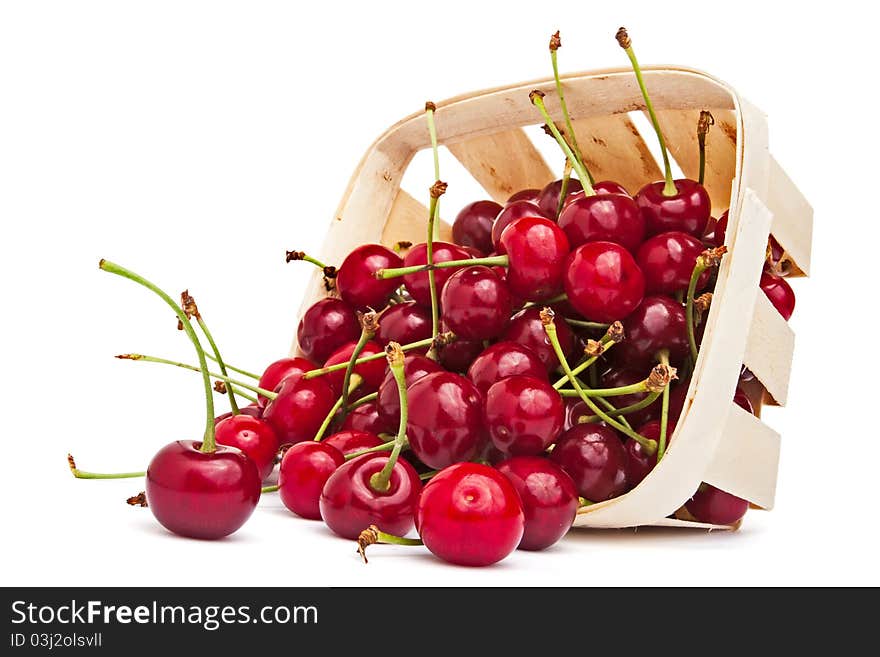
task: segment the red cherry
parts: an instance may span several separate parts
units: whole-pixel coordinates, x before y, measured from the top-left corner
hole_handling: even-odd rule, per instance
[[[376,434],[390,432],[396,430],[396,427],[388,426],[379,414],[378,405],[374,402],[370,402],[358,406],[348,413],[339,429],[340,431],[347,430],[361,431]]]
[[[657,354],[661,349],[668,349],[672,363],[679,363],[690,352],[686,332],[686,317],[682,305],[673,299],[663,296],[652,296],[645,298],[638,308],[623,321],[625,340],[611,351],[614,361],[637,368],[648,368],[659,362]]]
[[[299,323],[297,334],[299,347],[308,359],[321,363],[338,347],[359,337],[361,329],[354,309],[342,300],[334,298],[324,298],[312,305],[304,314]]]
[[[540,194],[541,190],[533,188],[527,188],[514,193],[507,199],[506,204],[508,205],[518,201],[527,201],[536,204]]]
[[[200,539],[218,539],[233,533],[240,528],[253,512],[260,498],[261,481],[256,464],[240,450],[232,447],[220,446],[212,454],[199,451],[202,443],[194,441],[177,441],[164,446],[152,459],[147,469],[145,491],[149,509],[164,528],[178,535]]]
[[[580,418],[594,415],[591,409],[579,397],[567,397],[564,399],[565,411],[565,417],[563,425],[563,431],[567,431],[573,427],[578,425]]]
[[[398,427],[400,420],[400,403],[398,387],[392,371],[388,368],[378,391],[377,405],[379,414],[387,426]],[[434,372],[442,371],[442,367],[435,361],[423,356],[414,355],[405,357],[404,374],[407,387],[416,381]]]
[[[506,455],[537,455],[544,451],[555,441],[563,426],[564,418],[564,406],[560,394],[545,380],[523,375],[512,375],[493,384],[486,393],[484,409],[485,424],[494,445]]]
[[[264,371],[258,382],[258,387],[268,390],[274,390],[285,378],[304,373],[317,368],[317,365],[311,361],[300,357],[294,358],[284,358],[271,363]],[[262,395],[258,395],[258,405],[263,408],[267,405],[269,400]]]
[[[524,534],[517,548],[527,550],[543,550],[557,543],[570,529],[575,518],[579,502],[577,491],[570,477],[560,468],[547,458],[531,456],[516,456],[500,463],[497,468],[514,486],[522,503],[524,514]]]
[[[321,442],[338,450],[344,456],[362,451],[379,445],[383,443],[382,439],[375,433],[358,430],[344,429],[327,437]]]
[[[593,183],[593,188],[597,195],[606,194],[617,194],[631,197],[627,189],[620,184],[610,180],[608,181],[600,181],[594,184]]]
[[[355,249],[347,256],[338,270],[336,280],[336,288],[341,298],[355,308],[361,310],[370,308],[378,310],[384,308],[393,292],[401,284],[397,278],[377,279],[374,275],[378,270],[403,267],[403,260],[390,249],[378,244],[365,244]]]
[[[648,184],[639,191],[635,199],[645,219],[647,232],[649,236],[669,231],[682,231],[698,238],[704,234],[711,212],[711,201],[703,185],[689,179],[679,179],[674,182],[678,193],[670,197],[663,194],[665,182],[661,181]]]
[[[507,287],[497,274],[486,266],[471,266],[458,271],[449,278],[443,288],[441,299],[442,316],[445,325],[459,337],[468,340],[483,340],[497,337],[503,330],[507,323],[511,310],[511,297]]]
[[[795,295],[789,283],[783,278],[764,271],[761,276],[759,285],[761,289],[773,305],[786,321],[789,320],[793,313],[795,305]]]
[[[313,439],[338,397],[331,387],[320,377],[305,380],[301,375],[294,375],[284,379],[276,388],[277,397],[264,408],[263,418],[274,429],[280,445],[291,444]]]
[[[569,301],[581,315],[590,320],[608,323],[623,319],[637,307],[643,298],[645,285],[644,277],[633,257],[623,246],[609,242],[590,242],[575,249],[569,256],[565,265],[564,286]]]
[[[791,263],[786,258],[787,255],[784,249],[772,234],[768,237],[768,246],[767,265],[773,273],[781,277],[787,277],[791,272]]]
[[[697,491],[685,505],[688,512],[699,522],[722,525],[730,525],[739,521],[745,514],[748,509],[748,502],[703,482]]]
[[[377,390],[384,377],[387,363],[384,357],[356,365],[352,372],[361,376],[364,382],[358,387],[358,395],[368,394]],[[324,367],[336,365],[349,362],[356,346],[357,342],[351,342],[337,349],[324,363]],[[344,381],[345,370],[341,369],[319,377],[325,380],[335,392],[337,397],[341,395]],[[367,341],[358,358],[384,353],[383,347],[373,341]]]
[[[261,480],[266,478],[274,469],[275,459],[279,446],[277,437],[273,429],[266,421],[241,413],[222,420],[216,425],[215,432],[216,443],[240,449],[249,458],[256,464]]]
[[[638,207],[628,195],[610,194],[599,194],[591,196],[580,196],[566,205],[559,217],[559,225],[565,232],[573,248],[589,242],[600,241],[609,241],[619,244],[631,252],[635,252],[644,239],[645,233],[645,222]]]
[[[436,372],[414,382],[406,391],[410,410],[407,429],[407,434],[412,452],[425,464],[436,469],[444,468],[454,463],[473,458],[482,447],[484,440],[484,431],[481,393],[469,380],[462,376],[448,372]]]
[[[725,242],[728,222],[728,211],[725,211],[717,221],[711,234],[707,236],[712,244],[716,247],[722,246]]]
[[[627,480],[629,489],[635,488],[657,464],[657,452],[649,456],[642,445],[629,437],[624,444],[628,459],[626,467]],[[645,437],[659,442],[660,434],[660,420],[652,420],[638,428],[637,433]],[[670,420],[667,425],[667,446],[676,426],[675,422]]]
[[[551,453],[551,459],[559,465],[572,479],[580,495],[593,502],[598,502],[616,497],[625,492],[627,483],[626,478],[627,455],[619,436],[611,429],[602,425],[580,424],[564,433]]]
[[[501,234],[507,226],[519,219],[526,217],[540,217],[552,219],[552,216],[548,216],[540,209],[535,202],[523,201],[508,202],[504,209],[499,213],[492,227],[492,238],[493,248],[499,252]]]
[[[433,554],[450,563],[469,566],[486,566],[501,560],[515,550],[524,534],[524,516],[523,507],[515,488],[504,475],[488,466],[474,463],[458,463],[447,468],[438,474],[424,487],[418,501],[417,512],[417,525],[422,541]]]
[[[384,348],[391,340],[403,345],[431,338],[432,334],[432,320],[429,312],[414,302],[407,302],[393,305],[387,308],[380,316],[378,322],[379,327],[375,337],[376,341]],[[415,353],[423,353],[427,351],[426,347]]]
[[[386,533],[402,536],[413,529],[414,513],[421,489],[421,482],[415,469],[403,457],[397,460],[392,470],[389,489],[384,492],[375,491],[370,482],[370,478],[381,471],[389,459],[388,455],[376,453],[359,456],[336,469],[324,485],[319,504],[321,516],[330,529],[344,538],[356,539],[364,529],[373,524]]]
[[[431,307],[429,276],[427,272],[417,272],[403,276],[403,281],[411,297],[420,305],[429,308]],[[470,259],[472,255],[469,251],[457,245],[439,241],[433,243],[433,259],[435,263],[465,260]],[[427,246],[424,242],[412,247],[404,259],[403,263],[405,267],[427,265]],[[440,294],[446,281],[459,268],[444,268],[435,270],[434,274],[436,290]]]
[[[492,249],[491,231],[493,222],[502,208],[500,204],[487,200],[480,200],[472,203],[464,207],[457,216],[452,227],[452,234],[454,242],[459,245],[472,247],[476,249],[483,255],[490,253]]]
[[[645,278],[646,294],[670,294],[687,291],[696,260],[704,250],[703,242],[684,232],[672,231],[657,235],[644,242],[637,252],[636,260]],[[702,290],[708,282],[711,273],[707,268],[698,279],[696,290]]]
[[[624,367],[610,369],[601,376],[601,388],[611,388],[627,386],[643,381],[646,377],[649,371]],[[661,408],[661,401],[659,397],[655,402],[644,409],[627,414],[626,418],[633,426],[643,424],[659,416]],[[610,399],[616,408],[621,408],[641,402],[649,393],[636,393],[628,395],[617,396]]]
[[[289,510],[303,518],[317,520],[321,519],[319,500],[325,483],[336,469],[345,463],[344,455],[335,447],[324,442],[306,441],[292,446],[285,452],[280,465],[278,483],[280,497],[283,503]]]
[[[519,343],[532,351],[544,364],[548,372],[556,369],[560,364],[545,332],[540,317],[541,308],[534,306],[519,312],[511,318],[502,336],[503,340]],[[571,358],[577,349],[577,340],[565,321],[557,321],[556,325],[558,340],[567,359]]]
[[[499,253],[508,255],[509,263],[506,280],[511,292],[518,297],[531,300],[543,300],[558,294],[562,287],[563,268],[570,249],[569,242],[563,230],[551,220],[541,217],[524,217],[510,224],[501,234]]]
[[[501,341],[485,349],[474,359],[467,372],[467,376],[480,392],[484,394],[492,384],[506,377],[516,375],[526,375],[547,381],[547,370],[544,364],[532,350],[515,342],[507,341]]]
[[[472,362],[484,350],[484,345],[482,340],[466,340],[458,339],[453,342],[441,348],[439,355],[439,361],[443,368],[450,371],[458,373],[462,373],[466,372]],[[443,326],[444,331],[449,330],[447,326]]]
[[[559,179],[547,184],[541,191],[537,202],[539,207],[547,216],[556,217],[563,180]],[[567,198],[574,194],[584,191],[581,183],[576,179],[570,179],[567,188]]]
[[[261,418],[263,409],[256,404],[252,403],[239,409],[240,414],[257,418]],[[233,416],[232,412],[230,411],[217,416],[214,421],[215,427],[222,421]]]

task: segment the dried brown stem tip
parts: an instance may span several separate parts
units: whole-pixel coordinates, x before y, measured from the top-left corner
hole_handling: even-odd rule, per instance
[[[140,354],[135,354],[130,353],[117,355],[114,357],[118,359],[135,360],[139,360],[144,357]]]
[[[677,379],[677,369],[671,366],[662,364],[659,364],[654,367],[646,380],[645,385],[647,391],[652,393],[657,392],[662,392],[673,380]]]
[[[366,556],[366,548],[371,545],[379,542],[379,531],[377,526],[373,525],[362,531],[357,540],[358,544],[358,553],[362,558],[365,564],[369,562]]]
[[[705,313],[710,307],[713,296],[711,292],[707,292],[702,294],[694,300],[694,305],[697,311],[701,313]]]
[[[195,299],[189,294],[188,290],[184,290],[180,296],[180,304],[187,318],[190,319],[194,317],[197,319],[201,318]]]
[[[529,94],[530,101],[534,104],[537,98],[543,99],[546,94],[539,90],[532,90]]]
[[[305,259],[306,255],[304,251],[286,251],[286,262],[288,263],[292,261],[300,261]]]
[[[330,279],[335,279],[338,273],[336,266],[325,266],[322,271],[325,278]]]
[[[631,40],[625,27],[620,27],[616,33],[615,37],[619,44],[621,48],[625,49],[629,49],[631,46]]]
[[[698,121],[697,132],[698,136],[704,137],[709,131],[710,126],[716,124],[713,116],[708,110],[701,110]]]
[[[550,51],[556,51],[561,47],[561,43],[560,32],[557,30],[551,37],[549,43],[549,47]]]
[[[701,264],[705,268],[717,266],[720,262],[723,256],[727,251],[727,247],[723,245],[722,246],[705,250],[697,257],[698,264]]]
[[[432,349],[436,349],[447,346],[456,340],[457,336],[451,332],[445,332],[437,335],[432,344]]]
[[[402,366],[405,361],[405,355],[400,344],[394,341],[390,341],[385,348],[385,352],[387,360],[390,366]]]
[[[393,249],[397,254],[412,247],[413,243],[407,240],[400,240],[393,245]]]
[[[588,339],[586,345],[584,349],[584,354],[590,358],[594,358],[599,356],[603,354],[605,350],[605,345],[601,342],[592,339]]]
[[[444,182],[438,180],[431,186],[430,191],[430,195],[432,199],[437,199],[445,193],[448,187],[448,184]]]
[[[133,506],[138,506],[144,508],[148,507],[146,496],[144,490],[136,495],[129,497],[126,501],[128,505]]]
[[[625,335],[624,327],[620,321],[614,321],[609,327],[606,332],[605,336],[609,342],[619,343],[624,341]]]
[[[374,311],[370,310],[359,314],[359,320],[363,332],[373,335],[378,331],[378,314]]]
[[[548,307],[544,307],[539,314],[540,319],[544,327],[553,326],[555,327],[554,321],[555,313],[552,308]]]
[[[225,382],[219,380],[214,382],[213,387],[214,391],[223,394],[227,394],[227,387]]]
[[[430,101],[426,101],[425,106],[425,111],[436,111],[436,105],[434,102]]]
[[[77,469],[76,464],[74,458],[71,454],[68,454],[67,457],[69,467],[71,471],[75,476],[77,472]]]

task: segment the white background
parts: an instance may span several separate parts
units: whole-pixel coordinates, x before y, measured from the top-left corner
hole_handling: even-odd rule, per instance
[[[0,577],[3,584],[214,585],[465,584],[878,584],[877,548],[876,291],[878,106],[871,21],[860,3],[837,2],[829,12],[808,3],[735,2],[521,3],[401,3],[179,2],[5,2],[0,11],[0,227],[3,308],[0,334],[3,542]],[[371,141],[391,123],[432,99],[549,74],[546,38],[557,26],[563,30],[562,69],[567,71],[627,64],[612,35],[620,24],[628,25],[642,62],[691,64],[727,80],[770,115],[772,151],[816,206],[813,279],[796,281],[798,342],[788,409],[767,411],[765,419],[784,435],[777,509],[750,513],[739,533],[657,531],[578,531],[548,553],[516,553],[496,567],[478,570],[446,566],[421,549],[374,547],[370,566],[361,565],[351,543],[332,537],[322,524],[295,519],[270,495],[244,528],[228,540],[211,543],[177,539],[158,527],[148,510],[128,508],[123,499],[141,489],[141,481],[75,481],[64,459],[71,450],[86,470],[142,469],[160,445],[200,437],[204,407],[198,378],[184,371],[114,360],[116,352],[139,351],[192,361],[190,347],[166,308],[148,292],[96,269],[100,256],[121,262],[175,293],[189,286],[229,361],[256,369],[286,353],[295,327],[307,267],[283,264],[284,249],[316,250],[352,170]],[[443,178],[451,182],[447,215],[478,192],[458,180],[446,155]]]

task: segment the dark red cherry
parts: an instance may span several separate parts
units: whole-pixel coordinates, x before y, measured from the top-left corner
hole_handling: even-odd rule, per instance
[[[178,535],[200,539],[218,539],[233,533],[241,527],[253,513],[261,495],[261,481],[256,464],[239,449],[218,445],[215,453],[200,452],[201,443],[194,441],[177,441],[166,445],[152,458],[146,473],[145,491],[149,509],[164,528]]]
[[[689,351],[686,329],[686,318],[683,306],[673,299],[663,296],[651,296],[645,298],[638,308],[623,321],[625,340],[611,351],[615,363],[625,364],[635,368],[647,369],[659,362],[657,354],[662,349],[669,349],[672,364],[680,363]]]
[[[631,197],[627,189],[617,182],[608,180],[609,181],[600,181],[594,184],[593,183],[593,188],[597,195],[606,194],[617,194]]]
[[[396,431],[397,427],[388,426],[379,414],[378,405],[374,402],[370,402],[358,406],[348,413],[338,431],[349,430],[360,431],[374,434],[385,433]]]
[[[556,295],[561,291],[564,267],[570,248],[568,239],[563,231],[554,221],[541,217],[524,217],[510,224],[501,234],[499,253],[508,255],[509,263],[506,280],[512,294],[522,299],[540,301]]]
[[[493,222],[502,208],[500,204],[487,200],[482,200],[471,203],[463,208],[456,217],[452,227],[453,240],[456,244],[476,248],[483,256],[493,251],[491,236]]]
[[[432,323],[430,312],[414,302],[407,302],[392,305],[381,314],[378,321],[379,327],[374,339],[382,346],[386,346],[391,340],[403,345],[431,338],[432,334]],[[425,348],[412,353],[425,353],[429,348]]]
[[[686,399],[687,393],[690,383],[690,376],[684,379],[673,381],[670,389],[668,418],[670,422],[677,422],[680,418]]]
[[[215,430],[217,443],[239,449],[254,462],[257,467],[261,480],[266,478],[274,469],[275,459],[279,446],[277,437],[269,422],[245,414],[239,413],[223,420],[217,424]]]
[[[280,497],[283,503],[289,510],[303,518],[315,520],[321,520],[319,501],[324,486],[329,478],[345,461],[344,455],[335,447],[325,442],[308,441],[296,444],[286,450],[280,464],[278,484]]]
[[[555,370],[560,364],[547,336],[540,318],[541,307],[533,306],[519,312],[511,318],[501,338],[507,341],[515,342],[524,346],[534,352],[549,372]],[[578,348],[576,339],[566,322],[561,320],[555,322],[558,338],[564,354],[568,360],[574,355]]]
[[[697,182],[689,179],[677,179],[675,185],[678,193],[672,196],[664,196],[663,191],[665,183],[660,181],[646,185],[636,195],[635,200],[645,218],[647,234],[650,236],[669,231],[680,231],[688,233],[698,238],[704,234],[711,212],[711,202],[708,194],[703,186]]]
[[[301,374],[317,368],[317,365],[311,361],[300,357],[294,358],[284,358],[271,363],[264,371],[258,382],[258,387],[266,390],[270,390],[274,391],[281,381],[290,376]],[[258,405],[265,408],[269,400],[262,395],[258,395]]]
[[[439,361],[443,368],[450,371],[458,373],[465,373],[473,361],[484,349],[484,345],[482,340],[466,340],[458,339],[453,342],[441,348],[439,355]],[[444,325],[442,330],[447,331],[449,327]]]
[[[745,514],[748,509],[748,502],[703,482],[697,491],[685,505],[686,509],[697,521],[711,524],[726,525],[732,525],[739,521]]]
[[[781,277],[785,277],[789,275],[792,269],[791,264],[784,249],[771,233],[768,239],[767,268],[774,274]]]
[[[511,297],[507,286],[495,272],[484,266],[471,266],[458,271],[449,278],[443,288],[441,299],[442,316],[444,324],[459,337],[468,340],[483,340],[495,338],[504,330],[511,312]]]
[[[381,358],[359,364],[354,367],[353,373],[360,375],[364,382],[358,387],[358,396],[376,391],[384,378],[387,362],[385,358]],[[337,349],[324,363],[324,367],[336,365],[349,362],[356,346],[357,342],[351,342]],[[338,396],[342,394],[345,370],[341,369],[317,378],[324,378]],[[367,342],[358,358],[384,353],[384,348],[372,340]]]
[[[708,241],[709,241],[716,247],[722,246],[725,242],[728,222],[728,211],[725,211],[717,221],[711,233],[711,235],[707,234]]]
[[[641,444],[629,437],[624,444],[628,459],[626,469],[628,488],[633,489],[640,483],[657,464],[657,453],[649,455]],[[651,420],[638,428],[636,432],[645,437],[659,442],[660,434],[660,420]],[[669,421],[667,425],[667,447],[677,424],[673,421]]]
[[[515,375],[526,375],[547,381],[547,370],[544,364],[532,350],[518,343],[509,341],[501,341],[487,348],[474,359],[467,372],[467,376],[483,395],[494,383],[504,378]]]
[[[268,403],[264,410],[263,419],[271,425],[277,436],[279,445],[292,444],[308,440],[313,440],[318,430],[336,401],[338,396],[323,378],[305,379],[300,375],[293,375],[284,379],[276,388],[277,397]]]
[[[783,278],[764,271],[761,276],[759,285],[761,289],[773,305],[786,321],[789,320],[793,313],[795,305],[795,295],[789,283]]]
[[[557,543],[570,529],[575,518],[579,502],[577,491],[570,477],[558,466],[547,458],[532,456],[516,456],[500,463],[497,468],[514,486],[522,503],[524,514],[524,534],[517,548],[527,550],[543,550]]]
[[[689,234],[678,231],[670,231],[651,237],[642,244],[637,253],[636,260],[644,276],[647,294],[671,294],[687,291],[696,260],[705,249],[702,242]],[[708,282],[711,273],[707,268],[698,279],[696,290],[702,290]]]
[[[612,388],[632,385],[644,380],[650,371],[646,368],[640,370],[626,367],[616,367],[609,370],[602,375],[600,380],[602,388]],[[661,401],[659,397],[655,402],[644,409],[627,414],[626,418],[633,426],[643,424],[657,417],[660,412]],[[616,408],[621,408],[641,402],[649,393],[636,393],[628,395],[616,396],[609,399]],[[615,345],[614,349],[619,348]]]
[[[589,417],[594,415],[591,409],[580,398],[574,397],[567,397],[564,399],[565,411],[565,417],[563,427],[563,431],[567,431],[582,422],[578,421],[583,417]]]
[[[312,305],[304,314],[298,325],[297,335],[299,347],[306,358],[316,362],[323,362],[331,353],[344,344],[358,338],[361,331],[359,323],[354,309],[341,299],[333,298],[324,298]]]
[[[261,418],[263,409],[258,405],[254,403],[239,408],[240,414],[247,415],[257,418]],[[233,416],[232,411],[216,416],[214,421],[215,427],[222,421]]]
[[[524,515],[522,503],[512,483],[500,472],[488,466],[475,463],[458,463],[447,468],[438,474],[424,487],[418,501],[416,524],[423,543],[432,553],[447,562],[468,566],[486,566],[501,560],[516,549],[524,534]]]
[[[522,201],[509,202],[499,214],[494,223],[492,229],[492,236],[493,248],[499,252],[501,234],[507,226],[519,219],[526,217],[540,217],[551,219],[553,218],[547,215],[538,207],[536,203],[522,200]]]
[[[547,216],[556,217],[558,208],[560,195],[563,181],[560,179],[547,184],[541,191],[537,202],[539,207]],[[583,187],[577,179],[570,179],[567,188],[567,197],[582,191]]]
[[[321,516],[330,529],[344,538],[356,539],[364,529],[374,524],[385,533],[403,536],[413,529],[414,513],[421,489],[421,482],[415,469],[404,458],[399,458],[393,467],[388,491],[383,492],[375,491],[370,482],[371,477],[383,469],[389,458],[387,454],[375,453],[357,457],[337,468],[324,485],[319,504]]]
[[[738,386],[736,389],[733,401],[744,410],[753,415],[755,414],[754,406],[746,393]]]
[[[398,427],[400,420],[400,403],[398,387],[392,372],[389,368],[378,390],[377,404],[379,413],[386,425],[392,427]],[[416,381],[434,372],[442,371],[442,367],[435,361],[421,355],[406,355],[404,369],[404,375],[407,387]]]
[[[581,196],[566,205],[558,219],[559,225],[565,232],[573,248],[589,242],[600,241],[614,242],[634,253],[645,238],[645,222],[638,207],[628,195],[610,194],[598,194],[591,196]]]
[[[507,199],[506,204],[509,205],[518,201],[528,201],[537,205],[537,203],[541,190],[534,188],[527,189],[524,189],[514,193]]]
[[[627,456],[620,438],[612,429],[601,425],[589,424],[581,424],[562,434],[551,454],[551,459],[559,465],[573,480],[580,496],[594,502],[604,501],[618,496],[626,490],[626,472]]]
[[[479,453],[484,441],[482,397],[478,389],[465,377],[449,372],[436,372],[414,382],[406,391],[410,410],[408,419],[407,434],[412,451],[425,464],[436,469],[444,468],[456,462],[469,460]]]
[[[561,396],[546,380],[524,375],[513,375],[496,382],[487,391],[484,404],[485,426],[494,445],[507,455],[536,455],[542,453],[555,441],[563,426],[564,418],[564,406]]]
[[[643,275],[632,255],[623,246],[610,242],[591,242],[577,247],[569,256],[565,264],[564,287],[569,301],[580,314],[589,320],[607,323],[623,319],[639,306],[644,294],[645,284]]]
[[[429,276],[427,272],[417,272],[403,276],[403,281],[412,299],[425,308],[431,308]],[[435,263],[465,260],[472,258],[472,254],[458,245],[438,241],[433,243],[433,259]],[[404,259],[404,266],[407,267],[427,264],[427,246],[424,242],[412,247]],[[458,268],[442,268],[434,271],[435,284],[438,297],[447,279],[455,272]]]
[[[325,438],[322,443],[333,447],[346,456],[377,446],[383,443],[382,439],[375,433],[357,430],[343,429]]]
[[[358,310],[374,309],[379,310],[385,307],[391,295],[400,284],[400,280],[396,278],[377,279],[375,275],[378,270],[402,267],[403,262],[399,255],[379,244],[365,244],[355,249],[347,256],[338,270],[336,280],[336,288],[343,300]]]

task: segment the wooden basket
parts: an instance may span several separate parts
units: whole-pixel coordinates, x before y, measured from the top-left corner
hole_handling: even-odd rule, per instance
[[[708,135],[706,181],[715,217],[730,207],[726,239],[730,254],[722,260],[701,348],[683,410],[664,460],[634,490],[620,497],[580,509],[574,525],[605,528],[650,525],[705,527],[712,526],[670,518],[704,481],[768,510],[774,505],[780,436],[760,420],[731,402],[743,363],[763,386],[762,395],[768,403],[785,405],[794,338],[788,325],[758,288],[770,232],[793,259],[794,275],[808,274],[813,210],[769,152],[766,117],[723,82],[698,71],[676,67],[648,67],[643,72],[671,153],[687,177],[697,177],[698,153],[695,130],[700,109],[710,109],[717,123]],[[556,177],[521,127],[542,122],[528,95],[533,88],[545,91],[548,109],[555,120],[562,121],[552,78],[475,92],[438,103],[435,119],[439,139],[493,198],[502,203],[517,189],[541,187]],[[358,244],[379,242],[390,245],[399,240],[423,241],[428,209],[400,188],[401,179],[415,153],[430,146],[426,117],[420,112],[401,120],[376,140],[357,167],[330,226],[321,259],[336,265]],[[565,96],[587,164],[598,180],[613,179],[633,193],[646,183],[663,176],[628,113],[645,109],[633,72],[626,68],[564,75]],[[305,294],[302,312],[325,294],[318,271]],[[441,239],[449,239],[449,224],[441,224]]]

